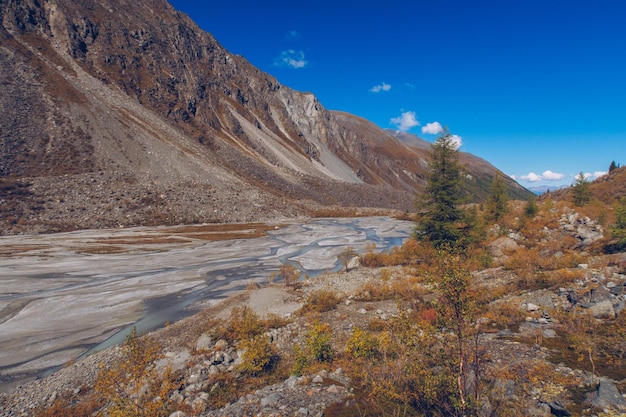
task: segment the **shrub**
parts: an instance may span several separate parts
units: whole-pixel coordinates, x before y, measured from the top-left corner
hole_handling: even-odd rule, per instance
[[[307,333],[306,340],[307,347],[314,359],[319,362],[330,361],[334,356],[334,352],[331,344],[332,336],[332,332],[330,326],[325,323],[319,323],[314,325],[312,329]]]
[[[122,348],[123,357],[110,368],[102,368],[96,381],[95,388],[109,403],[106,414],[112,417],[133,416],[139,417],[168,416],[174,411],[169,399],[176,386],[176,378],[169,368],[164,370],[154,368],[153,364],[162,357],[162,348],[153,338],[138,337],[134,328]]]
[[[232,340],[245,340],[261,334],[265,331],[264,323],[254,311],[248,306],[234,308],[231,312],[230,320],[227,326],[226,338]]]
[[[276,349],[271,343],[268,337],[264,335],[259,335],[249,339],[244,340],[240,345],[240,347],[243,351],[241,358],[242,361],[239,366],[239,371],[255,376],[263,372],[270,370],[277,359],[276,354]]]
[[[305,312],[314,312],[321,313],[333,310],[337,305],[339,303],[340,299],[336,294],[330,291],[324,290],[319,290],[310,294],[307,299],[305,305],[301,308]]]
[[[289,287],[293,287],[297,286],[298,281],[300,277],[300,271],[294,265],[290,264],[282,264],[279,269],[279,271],[270,275],[269,280],[270,283],[273,283],[276,278],[282,279],[285,286]]]
[[[371,359],[377,354],[378,342],[374,335],[359,328],[355,328],[350,338],[347,343],[346,352],[350,357],[359,358]]]
[[[332,360],[334,356],[334,351],[331,344],[332,338],[332,331],[329,325],[325,323],[316,323],[308,332],[305,338],[305,342],[304,346],[295,346],[295,362],[292,371],[293,375],[301,375],[303,371],[316,362],[326,362]]]

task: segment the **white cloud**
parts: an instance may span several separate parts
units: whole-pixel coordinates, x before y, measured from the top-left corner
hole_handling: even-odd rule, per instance
[[[552,172],[551,170],[547,170],[542,174],[542,178],[547,181],[558,181],[564,178],[564,174]]]
[[[422,133],[429,134],[438,134],[442,132],[443,132],[443,128],[439,122],[435,121],[436,122],[428,123],[422,127]]]
[[[541,175],[531,172],[529,174],[520,176],[519,178],[526,181],[530,182],[549,181],[558,181],[564,179],[564,174],[554,172],[550,170],[546,170]]]
[[[462,137],[461,137],[457,135],[451,135],[450,138],[455,146],[456,149],[459,149],[462,145]]]
[[[592,174],[595,180],[596,179],[608,174],[608,172],[606,171],[597,171]]]
[[[306,67],[308,63],[303,52],[290,49],[291,50],[282,51],[278,58],[274,62],[274,66],[288,67],[298,69]]]
[[[377,93],[383,91],[388,91],[391,89],[391,85],[388,84],[384,82],[382,84],[374,86],[369,90],[370,92]]]
[[[398,130],[403,131],[407,131],[416,126],[421,125],[417,119],[416,113],[411,111],[407,111],[402,113],[399,117],[393,118],[390,121],[390,123],[396,126]]]
[[[521,179],[526,181],[533,182],[538,182],[542,180],[543,179],[541,175],[538,175],[533,172],[528,173],[530,174],[520,176]]]

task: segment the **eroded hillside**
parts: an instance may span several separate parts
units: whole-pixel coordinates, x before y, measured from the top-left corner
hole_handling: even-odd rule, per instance
[[[17,2],[0,1],[2,50],[0,65],[2,113],[0,123],[0,169],[3,233],[54,231],[119,226],[265,220],[311,214],[330,207],[375,208],[405,211],[412,209],[414,196],[421,191],[428,153],[422,148],[402,145],[395,137],[361,119],[328,111],[312,94],[296,92],[249,64],[244,58],[229,53],[211,36],[163,0],[138,3],[113,0]],[[496,169],[489,164],[468,159],[467,170],[477,186],[467,192],[479,201]],[[528,192],[510,181],[511,190],[522,196]]]

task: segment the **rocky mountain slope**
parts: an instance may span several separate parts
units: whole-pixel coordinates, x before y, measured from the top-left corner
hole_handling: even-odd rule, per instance
[[[327,111],[312,94],[298,92],[280,84],[275,78],[255,68],[242,57],[229,53],[211,36],[164,0],[152,0],[140,3],[121,0],[53,1],[0,1],[0,82],[2,86],[0,124],[0,181],[2,230],[7,233],[132,225],[265,220],[311,213],[326,206],[365,207],[411,210],[414,193],[421,191],[427,158],[425,147],[406,145],[367,121],[346,114]],[[467,169],[472,178],[489,180],[497,171],[493,166],[467,155]],[[508,183],[514,196],[527,196],[528,192],[512,181]],[[477,200],[485,197],[483,184],[474,193]]]

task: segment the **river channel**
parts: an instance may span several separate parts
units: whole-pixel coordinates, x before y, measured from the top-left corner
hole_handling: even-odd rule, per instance
[[[306,223],[293,223],[270,230],[263,237],[214,241],[195,240],[182,242],[167,236],[167,229],[142,228],[71,232],[59,234],[0,237],[0,389],[5,389],[18,381],[41,375],[94,349],[101,349],[123,341],[133,325],[140,332],[149,331],[188,316],[207,306],[245,289],[251,283],[267,283],[269,276],[283,264],[289,263],[301,269],[301,277],[313,278],[327,271],[336,271],[341,267],[337,257],[349,245],[357,252],[363,252],[368,244],[376,244],[376,251],[386,251],[401,244],[410,234],[412,223],[381,217],[320,219]],[[105,239],[145,241],[145,236],[159,236],[159,244],[116,245],[116,251],[83,250]]]

